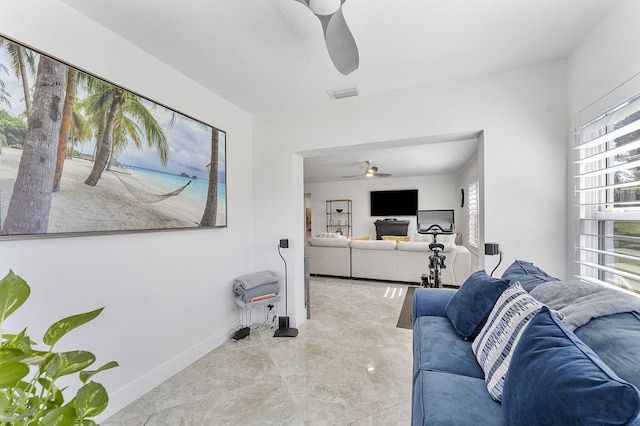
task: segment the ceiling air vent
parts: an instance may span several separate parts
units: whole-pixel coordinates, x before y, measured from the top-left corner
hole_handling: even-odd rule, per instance
[[[344,98],[353,97],[359,95],[359,92],[357,87],[353,87],[349,88],[332,90],[328,91],[329,96],[334,99],[340,99]]]

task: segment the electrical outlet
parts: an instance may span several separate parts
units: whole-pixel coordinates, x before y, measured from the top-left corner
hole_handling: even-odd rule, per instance
[[[282,248],[288,248],[289,246],[289,240],[287,239],[281,239],[279,243],[279,247]]]

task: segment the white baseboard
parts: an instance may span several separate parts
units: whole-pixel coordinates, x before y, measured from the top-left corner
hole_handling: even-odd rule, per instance
[[[239,327],[239,321],[224,328],[217,333],[211,336],[138,379],[122,388],[112,393],[109,397],[109,404],[106,410],[101,415],[97,416],[95,420],[100,423],[127,406],[199,359],[228,340],[228,330]]]
[[[297,328],[303,324],[307,319],[307,312],[306,308],[303,307],[301,311],[296,312],[295,317],[291,318],[293,327]]]

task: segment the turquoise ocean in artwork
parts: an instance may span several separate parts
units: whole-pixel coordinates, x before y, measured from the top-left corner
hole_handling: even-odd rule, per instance
[[[135,178],[148,187],[150,191],[161,194],[169,193],[178,189],[191,180],[191,184],[177,197],[183,202],[200,206],[204,209],[206,202],[208,187],[208,181],[203,179],[195,179],[152,170],[124,165],[120,166],[132,174]],[[226,197],[226,183],[218,183],[218,209],[219,213],[226,212],[226,207],[225,203]]]

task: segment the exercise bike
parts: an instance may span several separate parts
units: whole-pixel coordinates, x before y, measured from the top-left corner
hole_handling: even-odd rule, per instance
[[[441,243],[437,242],[437,235],[444,234],[442,235],[452,234],[454,231],[445,230],[438,223],[430,226],[425,230],[419,230],[418,233],[432,235],[432,241],[429,245],[429,248],[432,252],[429,257],[429,273],[421,275],[422,286],[428,288],[442,288],[442,282],[441,271],[446,268],[445,261],[446,257],[441,253],[445,246]]]

